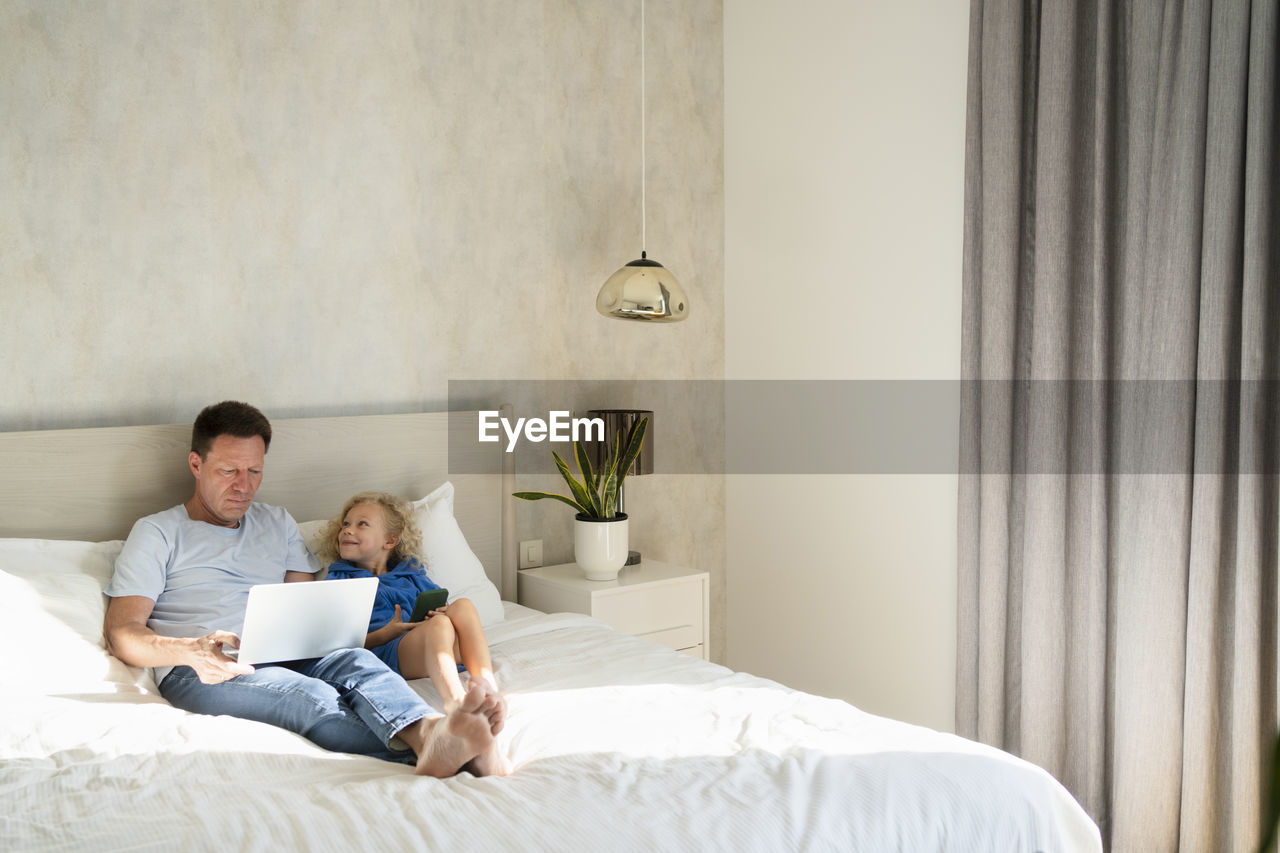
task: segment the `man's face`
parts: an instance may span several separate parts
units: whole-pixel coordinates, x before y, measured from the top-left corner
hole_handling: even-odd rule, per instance
[[[194,451],[189,456],[189,464],[196,480],[196,486],[193,509],[204,521],[226,527],[236,527],[250,505],[262,479],[266,445],[261,437],[240,438],[227,435],[218,435],[203,461]]]

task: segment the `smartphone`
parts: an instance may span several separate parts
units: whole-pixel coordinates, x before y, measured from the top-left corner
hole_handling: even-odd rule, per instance
[[[417,598],[409,622],[422,622],[429,613],[447,604],[448,594],[447,588],[421,592]]]

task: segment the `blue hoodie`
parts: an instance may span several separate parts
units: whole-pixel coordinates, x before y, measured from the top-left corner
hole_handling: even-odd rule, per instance
[[[419,593],[441,588],[427,577],[423,564],[417,558],[407,557],[378,577],[379,583],[367,633],[381,628],[394,618],[394,605],[400,604],[402,621],[408,621]],[[372,572],[340,560],[329,566],[327,579],[361,578],[374,576]]]

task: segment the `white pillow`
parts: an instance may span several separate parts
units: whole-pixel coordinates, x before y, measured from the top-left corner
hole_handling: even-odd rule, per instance
[[[321,534],[328,523],[328,519],[321,519],[299,523],[300,533],[307,548],[313,556],[319,553],[321,542]],[[317,580],[323,579],[327,573],[328,566],[322,564],[320,570],[316,575]]]
[[[504,610],[498,590],[486,574],[482,563],[470,548],[454,516],[454,488],[451,482],[446,482],[431,493],[410,505],[423,535],[423,557],[428,575],[434,583],[449,590],[449,602],[459,598],[469,598],[475,605],[483,625],[487,626],[504,620]]]
[[[102,592],[111,577],[123,541],[96,542],[29,539],[0,539],[0,642],[8,651],[0,657],[0,679],[5,691],[60,694],[156,692],[148,671],[129,667],[106,652],[102,632],[105,602]]]
[[[418,555],[424,560],[428,577],[436,584],[448,590],[450,603],[459,598],[469,598],[476,608],[484,626],[503,621],[505,615],[499,592],[487,575],[481,562],[471,549],[455,519],[453,510],[454,488],[451,482],[446,482],[425,497],[409,504],[415,520],[422,533],[424,554]],[[299,524],[303,539],[314,555],[321,545],[319,538],[328,520],[316,520]],[[317,577],[322,578],[327,565]]]

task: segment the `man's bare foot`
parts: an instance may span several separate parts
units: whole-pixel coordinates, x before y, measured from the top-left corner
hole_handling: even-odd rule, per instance
[[[492,708],[487,713],[489,719],[491,732],[495,735],[501,731],[505,723],[507,712],[507,702],[505,698],[498,690],[492,679],[480,677],[473,680],[471,684],[479,684],[493,701]]]
[[[499,752],[496,740],[489,748],[470,761],[466,766],[475,776],[486,776],[490,775],[505,776],[510,774],[510,766],[505,757]]]
[[[400,735],[414,750],[418,757],[415,773],[440,778],[455,775],[467,763],[493,750],[493,737],[490,721],[489,698],[480,687],[474,687],[465,694],[462,704],[443,717],[425,718]]]
[[[503,776],[510,774],[509,764],[499,750],[495,738],[488,748],[477,754],[464,768],[478,776],[498,775]],[[485,685],[482,681],[479,688],[484,690],[484,698],[478,711],[488,719],[492,735],[496,734],[505,717],[506,701],[493,689],[491,684]],[[473,685],[472,690],[478,689]]]

